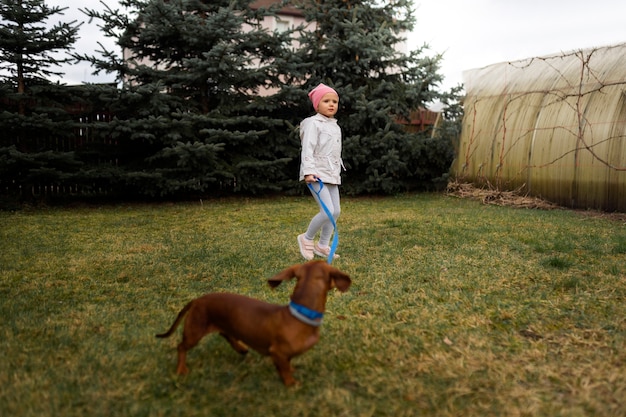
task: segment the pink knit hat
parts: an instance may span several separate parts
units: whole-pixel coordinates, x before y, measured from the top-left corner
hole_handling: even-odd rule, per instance
[[[333,93],[338,96],[337,92],[332,88],[322,83],[321,83],[310,92],[308,95],[312,103],[315,110],[317,111],[319,103],[323,96],[329,93]]]

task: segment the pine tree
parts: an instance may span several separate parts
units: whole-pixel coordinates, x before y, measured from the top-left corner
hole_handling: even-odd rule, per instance
[[[3,192],[19,191],[30,194],[36,185],[59,186],[78,171],[81,163],[76,157],[71,141],[74,131],[75,123],[67,110],[74,100],[72,93],[64,87],[47,81],[46,77],[54,74],[61,75],[54,67],[72,59],[69,55],[62,59],[56,53],[71,51],[79,26],[75,22],[61,23],[48,27],[46,22],[56,15],[62,15],[65,8],[48,7],[43,0],[0,0],[0,70],[2,70],[0,96],[3,110],[0,114],[0,128],[2,132],[0,144],[0,170]]]
[[[122,61],[109,51],[102,51],[102,57],[80,56],[94,63],[97,71],[116,72],[124,87],[114,123],[107,127],[108,132],[122,141],[136,142],[136,157],[144,162],[140,175],[134,175],[139,192],[158,194],[210,193],[228,190],[250,192],[278,190],[296,176],[284,168],[292,159],[298,145],[289,135],[280,108],[284,99],[281,94],[265,95],[259,93],[281,87],[279,66],[295,65],[287,48],[290,41],[289,33],[271,33],[261,28],[260,23],[264,16],[273,14],[274,10],[250,9],[251,0],[175,0],[124,0],[119,3],[128,10],[85,11],[89,17],[100,19],[106,35],[114,37],[126,54]]]
[[[76,40],[79,27],[75,21],[58,23],[47,29],[45,24],[48,19],[58,14],[62,14],[67,8],[47,6],[44,0],[0,0],[0,15],[2,19],[0,23],[0,70],[8,71],[10,75],[2,77],[11,81],[16,84],[18,93],[25,93],[29,82],[45,82],[46,78],[52,75],[62,75],[51,68],[73,60],[69,55],[65,58],[55,57],[54,52],[71,50]]]
[[[301,32],[301,59],[312,64],[307,73],[305,88],[311,88],[321,81],[334,86],[340,94],[340,111],[337,116],[344,133],[344,160],[348,170],[344,176],[347,191],[353,193],[376,192],[392,193],[426,186],[431,180],[424,170],[424,165],[430,162],[422,160],[428,144],[423,135],[408,134],[398,122],[401,118],[408,120],[410,112],[442,96],[436,89],[442,78],[438,73],[441,56],[423,56],[428,48],[424,47],[406,54],[397,49],[415,23],[411,0],[397,0],[386,2],[374,0],[319,0],[304,3],[303,11],[307,20],[315,23],[315,30]],[[450,153],[438,156],[444,159],[443,165],[451,163]]]

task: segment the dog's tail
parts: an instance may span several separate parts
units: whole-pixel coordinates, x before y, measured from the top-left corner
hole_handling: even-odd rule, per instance
[[[159,334],[156,335],[157,338],[166,338],[172,335],[189,309],[190,309],[193,302],[193,300],[183,307],[183,308],[179,313],[174,322],[171,326],[169,330],[167,332]]]

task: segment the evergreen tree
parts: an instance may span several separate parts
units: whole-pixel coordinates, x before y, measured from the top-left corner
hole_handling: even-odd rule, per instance
[[[65,8],[48,7],[43,0],[0,0],[0,62],[1,78],[0,99],[2,106],[0,113],[0,174],[3,192],[20,191],[30,193],[35,185],[60,186],[79,170],[81,163],[77,158],[71,143],[76,126],[67,109],[75,103],[71,92],[58,84],[53,84],[46,80],[47,75],[59,74],[54,68],[72,58],[59,58],[55,53],[71,50],[79,27],[75,22],[57,24],[47,28],[47,21],[56,15],[62,15]]]
[[[49,75],[62,75],[51,68],[67,62],[72,59],[69,55],[65,58],[55,57],[54,52],[71,50],[76,40],[79,27],[75,21],[67,23],[58,23],[47,29],[45,24],[48,19],[58,14],[62,14],[67,8],[47,6],[44,0],[0,0],[0,59],[0,70],[8,71],[9,75],[1,77],[16,84],[18,93],[25,93],[29,82],[44,82]]]
[[[102,133],[138,144],[133,149],[142,171],[128,174],[139,181],[132,184],[140,192],[159,194],[209,193],[229,190],[253,193],[281,189],[296,176],[285,168],[292,159],[298,144],[290,137],[281,113],[285,97],[280,91],[282,71],[296,65],[288,49],[290,33],[271,33],[261,27],[262,18],[275,14],[275,9],[251,9],[251,0],[123,0],[119,3],[128,10],[124,12],[109,9],[104,12],[85,9],[87,15],[101,20],[105,35],[114,37],[125,52],[123,61],[110,51],[102,51],[102,57],[79,56],[92,62],[98,71],[116,72],[125,85],[117,104],[116,118]],[[279,93],[268,95],[270,89],[278,89]]]
[[[433,178],[445,174],[452,159],[450,152],[428,152],[429,142],[424,135],[408,134],[398,120],[408,120],[410,111],[424,107],[426,103],[443,97],[436,89],[442,78],[438,73],[441,56],[426,57],[426,46],[406,54],[398,50],[405,40],[403,36],[413,28],[414,22],[411,0],[397,0],[386,2],[374,0],[320,0],[302,3],[306,21],[315,22],[314,30],[301,31],[300,60],[311,63],[304,86],[309,89],[322,82],[335,86],[340,96],[340,111],[337,116],[344,133],[344,161],[348,169],[344,177],[346,190],[351,193],[380,192],[389,193],[427,187]],[[432,161],[424,160],[424,155],[440,159],[439,167],[445,166],[444,171],[434,172],[427,167]]]

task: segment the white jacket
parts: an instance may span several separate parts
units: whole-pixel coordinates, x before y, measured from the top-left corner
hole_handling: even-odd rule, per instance
[[[305,175],[317,175],[324,183],[341,185],[341,179],[340,175],[343,164],[341,157],[342,145],[342,137],[341,130],[335,118],[329,118],[317,113],[317,114],[303,120],[299,127],[302,148],[301,155],[301,162],[299,179],[303,180]]]

